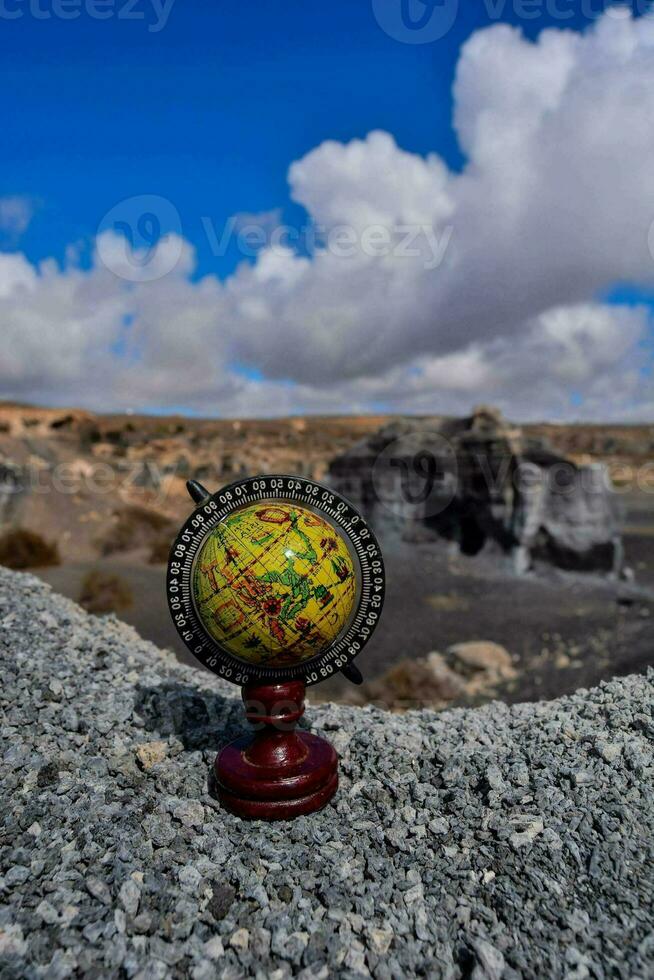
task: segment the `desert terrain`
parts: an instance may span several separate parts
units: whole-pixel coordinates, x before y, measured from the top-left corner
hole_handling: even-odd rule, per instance
[[[371,699],[406,708],[419,701],[474,703],[496,696],[511,701],[551,698],[615,675],[641,670],[652,662],[652,625],[654,613],[654,426],[524,425],[524,434],[546,440],[554,451],[580,463],[600,462],[609,466],[621,515],[626,567],[622,578],[548,570],[517,576],[510,566],[485,552],[470,559],[442,546],[383,540],[389,587],[382,625],[358,662],[367,685],[355,690],[340,676],[314,690],[314,698],[361,701]],[[326,480],[330,462],[389,421],[388,416],[305,418],[273,420],[209,420],[174,417],[95,415],[83,411],[0,405],[0,534],[10,546],[0,553],[0,562],[16,567],[18,551],[11,534],[29,532],[35,537],[17,563],[99,615],[112,611],[158,645],[171,648],[186,662],[191,661],[169,622],[164,593],[165,561],[176,528],[192,507],[185,489],[186,479],[195,478],[214,490],[240,476],[266,472],[291,473]],[[406,662],[422,664],[437,651],[435,684],[413,683]],[[463,663],[451,649],[470,642],[482,645],[479,663]],[[493,644],[505,651],[496,662]]]

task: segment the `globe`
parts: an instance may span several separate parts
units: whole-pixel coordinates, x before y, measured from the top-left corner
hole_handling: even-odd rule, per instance
[[[318,655],[331,645],[349,625],[357,603],[357,564],[341,532],[320,514],[296,504],[276,501],[249,505],[230,514],[208,534],[199,551],[193,567],[193,592],[196,609],[205,629],[216,642],[234,656],[250,664],[284,667],[302,663]]]

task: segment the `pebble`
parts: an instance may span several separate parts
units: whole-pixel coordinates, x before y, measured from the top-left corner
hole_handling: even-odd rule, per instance
[[[622,753],[623,749],[621,745],[616,743],[602,742],[599,746],[599,754],[607,763],[612,763],[619,759]]]
[[[249,943],[249,933],[247,929],[243,928],[238,930],[229,938],[229,945],[238,950],[244,951],[248,949]]]
[[[88,891],[92,896],[101,902],[106,905],[110,905],[112,901],[111,891],[105,882],[98,878],[87,878],[85,883]]]
[[[204,821],[204,808],[200,802],[191,800],[186,800],[177,804],[173,810],[173,817],[187,827],[201,827]]]
[[[144,771],[148,771],[165,759],[167,754],[167,744],[163,741],[154,741],[139,745],[136,749],[136,755],[139,765]]]
[[[54,699],[59,700],[63,693],[63,685],[58,679],[54,679],[49,682],[48,688]]]
[[[518,829],[510,835],[509,840],[513,847],[519,848],[532,843],[537,836],[543,832],[544,826],[542,819],[518,814],[511,818],[509,823]]]
[[[478,966],[473,970],[472,975],[473,980],[481,980],[481,978],[488,978],[488,980],[502,980],[505,968],[505,962],[504,957],[500,950],[486,940],[482,939],[477,939],[472,943],[472,947],[478,961]]]
[[[389,929],[371,928],[368,933],[372,948],[375,952],[381,955],[385,955],[388,951],[391,945],[393,938],[393,932]]]
[[[208,773],[224,734],[243,725],[238,689],[163,656],[117,620],[90,617],[31,578],[0,569],[0,622],[11,618],[11,631],[0,631],[0,727],[4,878],[0,878],[0,975],[11,980],[86,977],[213,980],[306,980],[441,977],[451,980],[519,980],[526,976],[571,980],[654,976],[654,856],[652,713],[654,705],[654,674],[621,678],[556,702],[394,715],[372,708],[314,705],[306,722],[337,737],[341,758],[341,788],[332,805],[289,824],[246,823],[223,811],[209,792]]]
[[[192,892],[196,892],[202,880],[202,874],[192,865],[187,865],[178,871],[178,881],[183,889]]]
[[[450,828],[449,822],[446,818],[440,817],[429,822],[428,827],[431,832],[436,835],[443,835],[448,833]]]
[[[121,885],[119,892],[119,899],[126,913],[133,917],[137,914],[140,901],[141,893],[140,889],[134,880],[130,878]]]
[[[224,947],[222,941],[219,936],[214,936],[204,944],[203,949],[206,956],[211,960],[220,960],[224,955]]]

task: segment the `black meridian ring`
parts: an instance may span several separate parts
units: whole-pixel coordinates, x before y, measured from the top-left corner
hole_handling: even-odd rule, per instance
[[[185,522],[171,548],[167,576],[167,593],[169,609],[177,632],[194,657],[210,670],[227,680],[242,685],[258,681],[273,683],[301,678],[308,685],[315,684],[340,671],[355,659],[370,639],[380,619],[385,593],[385,570],[379,543],[366,521],[351,503],[328,487],[306,478],[282,475],[266,475],[237,481],[223,488],[201,503]],[[311,659],[293,666],[273,667],[248,663],[235,656],[209,635],[196,613],[192,584],[194,560],[209,533],[230,514],[248,505],[281,502],[295,503],[317,512],[345,537],[357,567],[359,583],[358,603],[346,627],[327,648]]]

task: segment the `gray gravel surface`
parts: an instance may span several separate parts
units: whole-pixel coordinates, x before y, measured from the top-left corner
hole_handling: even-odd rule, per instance
[[[230,978],[353,977],[587,978],[654,976],[652,755],[654,675],[624,678],[552,703],[391,716],[377,710],[316,705],[307,718],[314,729],[327,733],[341,754],[342,785],[336,801],[322,812],[287,824],[245,823],[221,810],[208,792],[208,771],[218,746],[242,726],[238,691],[174,661],[117,621],[93,619],[33,578],[0,570],[0,630],[2,735],[3,739],[0,940],[0,974],[4,977]]]

